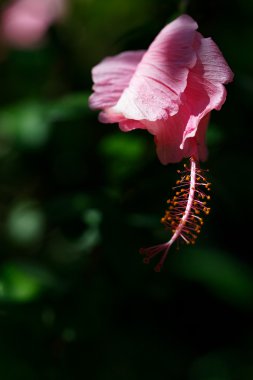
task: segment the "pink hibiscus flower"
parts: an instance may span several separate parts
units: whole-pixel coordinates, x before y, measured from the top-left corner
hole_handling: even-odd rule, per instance
[[[205,200],[210,198],[201,189],[210,189],[210,185],[201,173],[198,162],[207,158],[207,150],[205,142],[205,136],[210,114],[213,109],[219,110],[225,101],[226,97],[226,89],[223,85],[233,80],[233,74],[219,49],[211,38],[205,38],[197,31],[198,25],[189,15],[182,15],[166,26],[158,35],[146,51],[127,51],[113,57],[108,57],[92,69],[92,73],[94,84],[93,88],[94,92],[90,98],[90,108],[101,110],[99,118],[102,123],[118,123],[122,131],[127,132],[138,128],[148,130],[154,137],[158,156],[162,164],[179,162],[185,157],[190,157],[190,168],[186,167],[178,183],[178,189],[162,221],[167,226],[173,231],[173,237],[166,243],[141,251],[146,257],[145,262],[161,251],[165,252],[156,270],[160,268],[172,243],[180,236],[186,243],[194,243],[202,223],[201,213],[209,213]]]
[[[50,25],[63,15],[65,6],[65,0],[14,0],[5,8],[1,17],[1,32],[4,39],[8,44],[18,48],[28,48],[36,46],[41,41]]]

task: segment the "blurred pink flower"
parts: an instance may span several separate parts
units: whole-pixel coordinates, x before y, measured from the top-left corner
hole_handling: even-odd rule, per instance
[[[112,123],[117,122],[122,131],[126,132],[138,128],[148,130],[155,138],[158,157],[163,164],[178,162],[185,157],[193,157],[197,160],[205,160],[207,156],[207,150],[205,142],[205,136],[211,109],[219,110],[225,101],[226,97],[226,88],[222,85],[232,81],[233,75],[220,50],[211,38],[204,38],[197,30],[198,24],[188,15],[182,15],[166,26],[158,35],[146,51],[128,51],[112,57],[107,57],[92,70],[94,84],[93,88],[94,92],[90,98],[90,108],[101,110],[99,118],[102,123]]]
[[[55,22],[57,19],[61,18],[64,13],[65,4],[65,0],[15,0],[3,10],[1,18],[1,30],[2,38],[9,44],[18,48],[28,48],[36,46],[41,41],[51,24]]]

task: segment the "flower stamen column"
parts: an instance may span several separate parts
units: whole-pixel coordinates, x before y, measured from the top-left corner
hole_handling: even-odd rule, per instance
[[[156,271],[160,271],[167,256],[169,250],[173,243],[180,238],[184,242],[187,244],[194,244],[203,224],[203,219],[200,214],[209,214],[210,208],[206,207],[206,200],[210,200],[210,195],[206,194],[203,189],[210,191],[210,184],[206,179],[198,165],[198,163],[194,157],[190,157],[190,169],[185,164],[184,171],[178,171],[181,175],[180,181],[178,180],[174,189],[176,192],[172,199],[167,201],[169,207],[161,221],[164,225],[172,231],[172,237],[165,243],[150,247],[141,249],[140,253],[145,256],[144,262],[147,263],[158,254],[162,252],[162,256],[155,268]]]

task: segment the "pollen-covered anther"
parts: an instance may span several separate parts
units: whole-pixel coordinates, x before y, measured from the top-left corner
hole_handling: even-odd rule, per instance
[[[189,169],[185,163],[184,167],[184,171],[177,171],[181,176],[180,180],[176,181],[175,192],[171,199],[167,199],[168,208],[165,212],[165,214],[161,219],[161,223],[165,225],[166,229],[170,229],[172,233],[172,237],[168,242],[149,248],[142,249],[140,252],[145,256],[145,263],[158,254],[163,254],[158,264],[155,268],[156,271],[160,271],[171,246],[175,241],[180,240],[187,244],[194,244],[201,230],[201,228],[204,223],[202,216],[210,214],[210,209],[207,205],[207,201],[210,200],[210,195],[205,194],[205,191],[210,191],[210,182],[208,182],[201,169],[197,166],[198,164],[193,157],[190,160],[191,165]]]

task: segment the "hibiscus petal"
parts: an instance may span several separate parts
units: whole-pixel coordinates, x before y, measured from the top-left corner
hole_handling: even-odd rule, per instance
[[[99,121],[103,123],[117,123],[119,124],[119,128],[124,132],[128,132],[135,129],[146,129],[146,127],[142,122],[130,119],[126,119],[123,115],[113,112],[112,108],[108,108],[104,111],[100,112],[99,117]]]
[[[169,163],[175,163],[181,161],[184,156],[185,158],[185,152],[180,149],[180,144],[182,140],[185,125],[187,121],[180,117],[179,119],[178,114],[166,120],[158,120],[154,122],[145,122],[146,127],[149,132],[155,136],[156,151],[159,159],[161,163],[165,165]]]
[[[89,104],[92,109],[103,109],[114,106],[120,97],[123,91],[128,85],[133,74],[145,51],[143,49],[138,51],[130,51],[124,52],[115,56],[106,58],[92,69],[92,76],[94,84],[93,89],[94,93],[89,97]]]
[[[122,115],[111,112],[111,108],[109,108],[105,111],[100,112],[99,117],[99,121],[103,123],[118,123],[120,129],[124,132],[128,132],[135,129],[146,129],[146,126],[139,121],[124,118]]]
[[[210,117],[210,113],[209,113],[203,117],[198,123],[197,128],[197,130],[194,136],[195,137],[190,138],[190,137],[185,140],[185,143],[183,147],[184,157],[187,157],[194,156],[196,160],[200,161],[204,161],[207,159],[208,153],[207,147],[206,144],[206,131],[209,123]]]
[[[204,116],[214,109],[219,110],[225,101],[226,99],[226,90],[223,84],[230,82],[233,78],[233,74],[218,47],[212,40],[211,38],[204,38],[198,33],[196,37],[197,51],[198,59],[196,64],[190,72],[189,75],[186,89],[182,97],[182,106],[179,112],[189,115],[181,145],[182,150],[187,139],[195,136],[197,132],[199,123]]]
[[[187,157],[194,156],[196,160],[206,161],[208,153],[205,140],[206,132],[210,117],[210,113],[204,116],[199,122],[197,132],[194,137],[187,139],[183,148],[181,148],[180,144],[182,140],[188,116],[187,114],[178,113],[178,114],[166,120],[161,120],[154,122],[146,122],[145,124],[148,131],[155,136],[156,149],[158,157],[162,164],[174,163],[178,162]]]
[[[186,15],[182,15],[163,29],[156,38],[143,57],[134,74],[127,88],[125,89],[116,106],[113,107],[114,111],[123,114],[126,118],[138,120],[145,120],[153,121],[171,116],[177,113],[180,103],[180,95],[186,88],[189,69],[195,65],[197,59],[193,45],[194,38],[198,24],[190,17]]]
[[[207,147],[206,144],[206,133],[210,118],[211,113],[209,113],[203,117],[200,121],[199,123],[197,132],[195,137],[197,142],[198,151],[198,155],[197,159],[201,161],[205,161],[207,159],[208,153]]]
[[[233,79],[234,75],[227,63],[220,50],[214,41],[210,38],[204,38],[198,32],[198,36],[202,37],[199,49],[197,53],[205,69],[204,72],[204,78],[212,82],[222,83],[225,84],[231,82]]]

